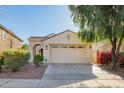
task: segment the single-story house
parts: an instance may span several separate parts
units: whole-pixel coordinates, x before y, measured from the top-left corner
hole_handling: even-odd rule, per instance
[[[42,36],[33,36],[28,39],[29,41],[29,51],[31,55],[29,62],[33,62],[33,57],[38,54],[45,56],[44,57],[44,62],[49,63],[83,63],[88,64],[92,62],[92,63],[96,63],[97,61],[96,54],[97,56],[97,51],[102,51],[106,52],[107,51],[111,51],[111,44],[105,43],[107,42],[102,42],[90,44],[91,43],[85,43],[81,42],[81,41],[78,36],[77,33],[70,30],[67,30],[60,33],[56,34],[53,33],[46,36],[40,37]],[[123,44],[120,51],[124,51],[124,44]]]
[[[91,49],[91,45],[87,43],[82,43],[78,37],[77,33],[74,32],[70,30],[66,30],[66,31],[57,34],[53,34],[53,33],[48,35],[44,37],[31,37],[27,40],[29,40],[29,49],[31,56],[29,62],[33,62],[33,57],[38,54],[40,54],[44,56],[44,62],[51,63],[90,63],[91,61],[91,51],[92,53]]]

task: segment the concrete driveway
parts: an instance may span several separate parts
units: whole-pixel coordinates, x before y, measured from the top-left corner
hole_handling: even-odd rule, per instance
[[[124,87],[124,82],[123,78],[119,76],[112,73],[106,71],[94,65],[75,64],[49,64],[47,68],[40,84],[39,87]]]
[[[98,87],[96,88],[109,87],[119,88],[122,87],[123,89],[124,85],[124,82],[123,77],[117,75],[104,70],[99,67],[94,65],[70,64],[49,64],[46,70],[42,79],[0,79],[0,87],[5,88],[56,88],[60,87],[65,88],[93,88]]]

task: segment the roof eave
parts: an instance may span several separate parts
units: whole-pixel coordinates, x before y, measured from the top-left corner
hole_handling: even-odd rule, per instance
[[[0,24],[0,27],[7,32],[22,42],[23,42],[23,40],[17,36],[12,32],[8,29],[4,27],[4,26]]]

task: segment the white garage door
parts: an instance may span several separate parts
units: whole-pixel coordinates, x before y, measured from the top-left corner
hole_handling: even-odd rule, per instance
[[[86,47],[82,46],[75,46],[77,45],[73,46],[68,45],[64,46],[54,45],[50,47],[50,51],[51,61],[49,62],[54,63],[90,63],[91,59],[91,55],[90,57],[91,53],[90,48],[88,50]]]

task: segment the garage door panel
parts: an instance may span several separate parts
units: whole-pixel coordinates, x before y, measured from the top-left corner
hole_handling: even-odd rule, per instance
[[[49,62],[54,63],[87,63],[89,60],[86,53],[87,53],[86,49],[84,48],[79,49],[81,48],[51,48],[50,50],[50,54],[51,56],[50,57],[51,61]]]

